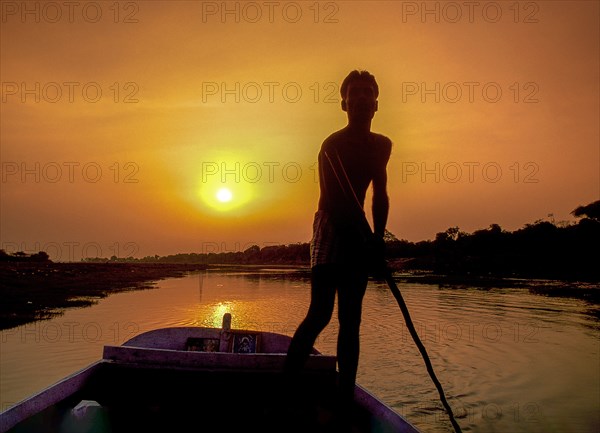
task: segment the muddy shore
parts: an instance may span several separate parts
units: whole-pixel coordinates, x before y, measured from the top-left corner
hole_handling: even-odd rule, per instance
[[[4,262],[0,264],[0,330],[10,328],[41,319],[48,319],[61,314],[65,308],[90,306],[112,293],[134,290],[151,289],[156,287],[156,282],[163,279],[181,277],[190,272],[206,269],[206,265],[196,264],[142,264],[120,263],[60,263]]]

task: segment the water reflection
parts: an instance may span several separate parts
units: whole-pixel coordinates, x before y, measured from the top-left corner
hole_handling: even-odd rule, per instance
[[[237,317],[236,311],[234,303],[230,302],[220,302],[212,308],[212,314],[207,315],[208,319],[208,323],[200,323],[197,325],[207,327],[220,328],[225,313],[228,313]],[[203,317],[205,315],[200,314],[199,317]]]
[[[532,294],[526,289],[497,288],[484,291],[472,288],[453,289],[431,285],[400,283],[399,287],[405,299],[418,332],[429,353],[436,372],[464,431],[487,432],[532,432],[565,431],[595,432],[599,430],[600,385],[598,320],[586,312],[593,306],[579,299],[551,298]],[[158,289],[112,295],[89,308],[69,310],[61,317],[1,332],[0,385],[2,407],[6,407],[98,359],[104,345],[117,345],[142,332],[165,326],[195,326],[220,327],[224,312],[232,313],[232,327],[292,334],[302,319],[309,303],[309,281],[306,273],[229,269],[225,272],[200,272],[184,278],[161,281]],[[423,430],[429,432],[448,432],[451,428],[419,353],[407,331],[396,301],[385,285],[371,282],[365,296],[358,381]],[[336,313],[316,343],[322,353],[335,354],[337,331]]]

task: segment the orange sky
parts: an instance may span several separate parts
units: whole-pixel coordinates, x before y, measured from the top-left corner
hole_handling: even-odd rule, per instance
[[[599,2],[591,2],[293,2],[181,2],[151,1],[129,2],[19,2],[1,2],[1,247],[9,251],[46,249],[54,260],[78,260],[83,257],[164,255],[180,252],[218,252],[244,249],[253,244],[264,245],[309,241],[318,192],[314,164],[322,140],[346,123],[339,105],[338,85],[351,69],[367,69],[377,77],[381,92],[373,129],[390,137],[395,144],[389,166],[390,215],[388,227],[397,237],[415,241],[431,238],[452,225],[469,232],[497,223],[510,231],[540,219],[571,220],[570,210],[600,198],[599,107]],[[231,202],[220,204],[214,196],[224,180],[233,195]]]

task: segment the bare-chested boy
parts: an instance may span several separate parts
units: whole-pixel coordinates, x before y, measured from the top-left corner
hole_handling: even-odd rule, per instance
[[[318,336],[330,321],[334,307],[335,295],[338,292],[338,309],[339,329],[337,351],[339,378],[339,395],[341,406],[347,406],[352,402],[359,357],[359,338],[362,304],[370,272],[378,266],[383,266],[383,238],[388,217],[389,203],[387,192],[387,164],[390,157],[392,143],[387,137],[371,132],[371,122],[378,107],[378,86],[373,75],[366,71],[354,70],[346,77],[341,86],[342,108],[347,114],[349,125],[332,134],[323,143],[318,156],[320,197],[313,225],[313,237],[311,241],[311,269],[312,273],[311,302],[306,317],[297,329],[289,347],[285,368],[286,373],[293,375],[301,371]],[[373,188],[372,200],[373,234],[369,228],[365,229],[365,219],[363,209],[367,189],[372,182]]]

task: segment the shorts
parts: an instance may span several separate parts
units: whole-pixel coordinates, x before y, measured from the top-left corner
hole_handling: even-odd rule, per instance
[[[347,218],[342,218],[332,215],[329,211],[320,210],[315,213],[313,225],[313,234],[310,245],[311,267],[326,264],[334,264],[358,266],[366,266],[365,241],[360,232],[357,226],[350,223]]]

